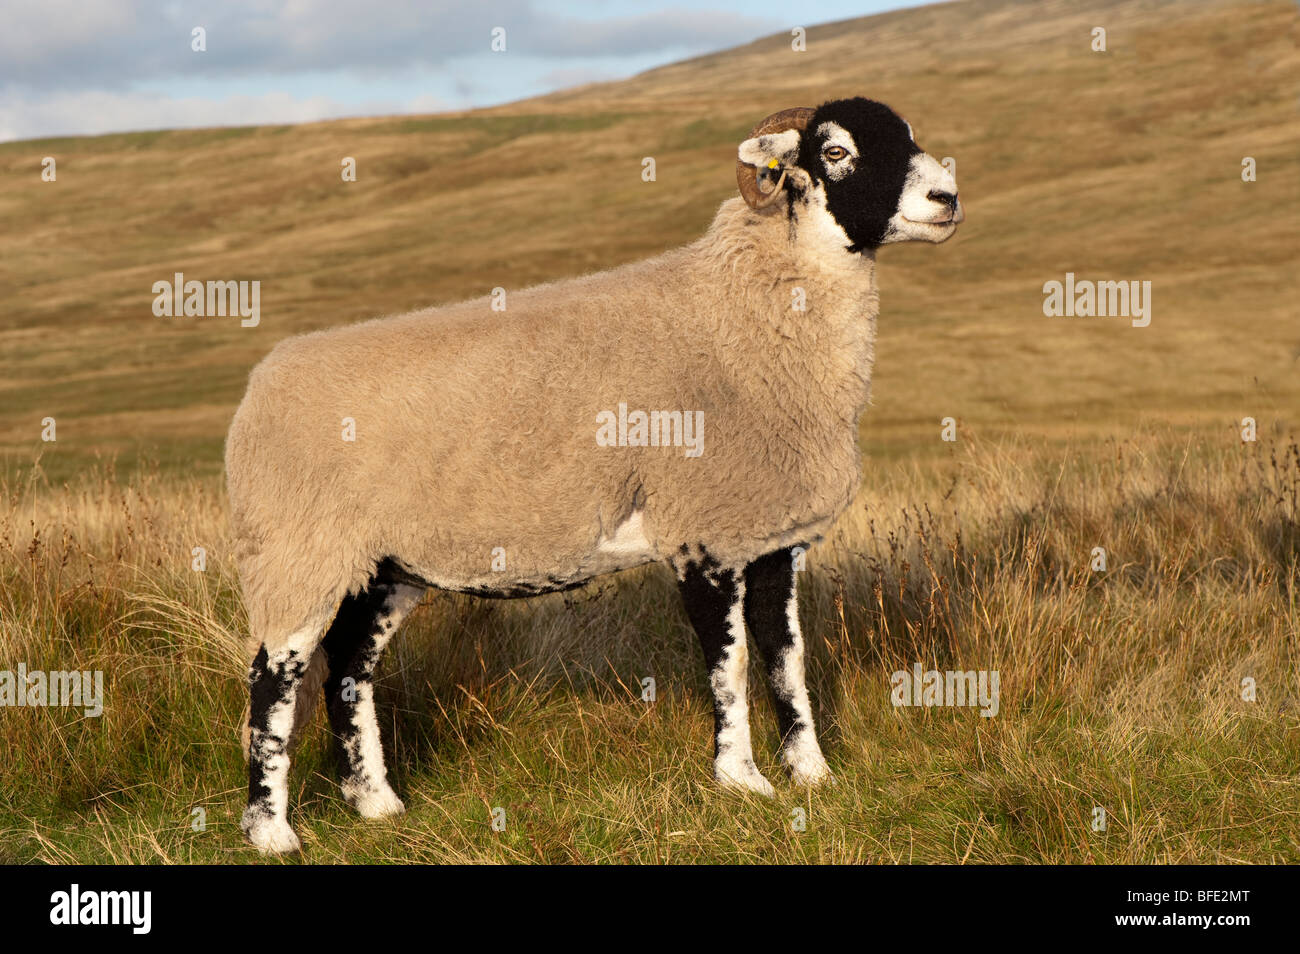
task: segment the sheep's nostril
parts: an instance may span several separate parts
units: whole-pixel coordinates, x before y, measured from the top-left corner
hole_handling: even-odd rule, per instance
[[[951,193],[937,190],[933,190],[928,193],[927,199],[941,203],[952,209],[956,208],[958,198],[956,193]]]

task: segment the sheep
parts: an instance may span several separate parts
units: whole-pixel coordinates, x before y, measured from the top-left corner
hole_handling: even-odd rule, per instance
[[[253,371],[226,440],[226,466],[235,555],[250,627],[249,712],[245,733],[250,793],[241,828],[263,853],[295,852],[301,846],[287,819],[290,749],[323,686],[344,799],[366,818],[400,814],[404,805],[388,783],[372,694],[375,666],[396,629],[429,587],[489,597],[525,597],[579,586],[595,576],[654,562],[671,567],[702,649],[715,702],[714,778],[721,785],[771,796],[774,788],[755,766],[748,719],[746,629],[763,658],[775,700],[783,763],[795,782],[811,786],[832,777],[816,737],[805,675],[796,593],[796,562],[851,503],[861,479],[856,423],[868,400],[878,302],[874,273],[876,249],[902,240],[945,241],[964,217],[953,175],[916,145],[910,124],[880,102],[857,97],[775,113],[737,147],[738,196],[723,202],[706,234],[689,246],[603,272],[510,293],[505,313],[481,299],[302,335],[282,341]]]

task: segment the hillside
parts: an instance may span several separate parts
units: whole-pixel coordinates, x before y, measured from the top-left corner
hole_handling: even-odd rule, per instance
[[[863,423],[864,450],[881,458],[938,451],[938,420],[951,414],[970,434],[1093,441],[1162,421],[1231,439],[1234,422],[1249,413],[1266,429],[1290,429],[1300,408],[1300,324],[1296,317],[1300,127],[1296,4],[1277,2],[980,3],[941,5],[810,28],[803,54],[783,35],[609,83],[467,114],[337,121],[303,126],[155,132],[2,144],[0,150],[0,449],[10,473],[42,452],[45,473],[62,480],[99,453],[118,453],[128,467],[140,450],[199,475],[218,471],[223,434],[249,368],[283,335],[606,267],[692,240],[733,189],[734,146],[754,121],[777,108],[855,93],[885,100],[911,119],[926,150],[955,158],[969,221],[942,248],[888,248],[881,254],[882,314],[875,406]],[[1118,319],[1044,318],[1042,285],[1069,271],[1083,278],[1152,281],[1153,321],[1144,329]],[[177,272],[188,278],[261,281],[261,324],[246,330],[230,319],[155,318],[152,284]],[[1090,51],[1090,30],[1100,24],[1108,31],[1108,52]],[[40,420],[58,419],[58,444],[41,444]],[[1242,156],[1258,160],[1258,182],[1241,182]],[[357,159],[358,182],[341,182],[340,160]],[[58,181],[40,181],[46,154],[58,160]],[[656,157],[657,182],[640,180],[643,156]]]

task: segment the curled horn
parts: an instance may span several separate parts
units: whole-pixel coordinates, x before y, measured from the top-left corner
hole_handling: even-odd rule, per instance
[[[775,201],[780,194],[785,178],[785,170],[782,169],[780,177],[770,189],[764,189],[759,181],[759,169],[737,159],[737,180],[740,193],[751,208],[762,209]],[[784,109],[769,116],[756,125],[747,138],[752,138],[796,129],[803,132],[815,110],[805,107]]]

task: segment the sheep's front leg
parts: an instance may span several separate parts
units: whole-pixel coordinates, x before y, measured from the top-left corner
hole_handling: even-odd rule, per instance
[[[832,778],[816,738],[809,697],[805,683],[804,647],[799,624],[796,576],[792,549],[783,549],[755,560],[746,567],[744,575],[744,618],[765,662],[782,740],[782,758],[794,781],[808,786]]]
[[[251,843],[263,852],[279,854],[299,851],[300,842],[287,821],[290,758],[289,750],[298,691],[321,630],[315,629],[309,634],[306,630],[290,639],[287,645],[268,652],[266,645],[262,645],[250,668],[249,759],[249,799],[240,825]]]
[[[375,583],[368,590],[345,599],[323,642],[330,671],[324,689],[344,799],[364,817],[378,818],[401,813],[405,807],[388,783],[373,696],[373,676],[381,654],[404,617],[418,602],[424,590],[407,585]]]
[[[723,786],[751,790],[767,796],[774,795],[773,787],[757,768],[753,760],[747,700],[748,656],[743,615],[744,583],[736,571],[719,569],[712,561],[686,563],[679,571],[679,584],[688,615],[700,640],[714,698],[715,732],[714,778]]]

